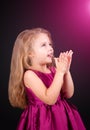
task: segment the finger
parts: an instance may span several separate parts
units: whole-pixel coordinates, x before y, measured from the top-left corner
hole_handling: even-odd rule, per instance
[[[71,54],[72,56],[73,52],[72,49],[71,51],[70,49],[69,54]]]
[[[73,51],[71,49],[68,54],[69,57],[72,57]]]

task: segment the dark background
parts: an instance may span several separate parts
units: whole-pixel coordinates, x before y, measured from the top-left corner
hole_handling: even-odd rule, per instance
[[[0,89],[0,128],[1,130],[5,130],[5,126],[8,130],[15,130],[17,124],[19,119],[22,112],[23,111],[18,108],[13,108],[10,104],[8,98],[8,84],[10,68],[10,63],[14,42],[17,36],[22,30],[30,28],[41,27],[48,29],[51,32],[54,43],[55,51],[55,55],[58,56],[60,52],[60,51],[64,51],[72,49],[74,51],[72,64],[71,69],[71,71],[73,78],[75,86],[75,91],[74,95],[70,100],[77,106],[85,125],[86,125],[87,130],[90,130],[90,107],[89,103],[90,95],[90,0],[19,0],[11,1],[7,0],[9,1],[1,1],[0,6],[0,21],[1,25],[0,30],[0,61],[1,59],[0,66],[0,84],[1,82]]]

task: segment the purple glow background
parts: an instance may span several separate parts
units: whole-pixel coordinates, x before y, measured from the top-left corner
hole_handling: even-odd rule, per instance
[[[90,21],[90,0],[36,0],[38,1],[32,0],[21,0],[16,1],[8,1],[6,4],[4,3],[1,4],[1,24],[0,50],[1,62],[1,72],[0,76],[1,86],[1,92],[0,96],[1,108],[0,115],[2,119],[2,125],[5,120],[8,122],[8,129],[14,129],[13,127],[16,127],[17,122],[19,118],[21,111],[17,109],[12,108],[9,103],[8,100],[8,96],[7,92],[8,86],[9,71],[11,54],[13,45],[14,42],[18,33],[27,28],[40,27],[42,27],[48,29],[51,33],[54,41],[55,55],[58,56],[60,52],[61,51],[65,51],[70,49],[74,50],[73,59],[71,70],[74,82],[75,82],[75,93],[71,100],[78,108],[85,123],[88,130],[90,129],[90,108],[89,104],[90,94],[90,78],[89,80],[90,74]],[[13,126],[12,128],[10,125],[12,122]]]

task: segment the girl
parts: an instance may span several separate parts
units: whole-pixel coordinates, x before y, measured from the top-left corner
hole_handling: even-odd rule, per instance
[[[42,28],[35,28],[33,29],[24,31],[19,34],[15,42],[12,55],[11,64],[8,93],[9,93],[9,98],[10,102],[13,107],[18,107],[24,109],[22,113],[16,129],[19,130],[85,130],[85,128],[81,118],[76,108],[67,101],[67,99],[72,97],[74,93],[74,85],[70,72],[70,68],[72,60],[73,51],[72,50],[64,52],[61,52],[58,58],[54,58],[54,51],[52,45],[52,39],[50,33],[46,30]]]

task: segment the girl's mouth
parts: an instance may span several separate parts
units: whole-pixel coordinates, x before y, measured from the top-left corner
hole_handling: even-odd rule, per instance
[[[52,58],[53,56],[53,54],[51,52],[49,55],[48,53],[48,57]]]

